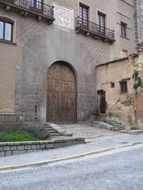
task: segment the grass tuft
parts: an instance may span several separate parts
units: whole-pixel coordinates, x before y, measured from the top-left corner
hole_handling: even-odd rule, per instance
[[[39,140],[37,138],[30,134],[17,132],[2,132],[4,133],[0,133],[0,142],[9,142],[24,141],[30,141]]]

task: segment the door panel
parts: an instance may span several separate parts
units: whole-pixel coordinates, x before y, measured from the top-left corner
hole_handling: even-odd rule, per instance
[[[50,68],[48,72],[48,77],[47,96],[47,121],[51,122],[60,123],[68,123],[75,122],[76,120],[76,81],[75,76],[72,70],[66,65],[62,63],[54,63]]]

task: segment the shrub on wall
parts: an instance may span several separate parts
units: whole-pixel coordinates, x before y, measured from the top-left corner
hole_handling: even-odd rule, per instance
[[[138,71],[134,71],[134,73],[132,77],[134,81],[134,83],[133,87],[137,94],[138,87],[139,88],[143,88],[143,83],[141,77],[139,76],[139,72]]]

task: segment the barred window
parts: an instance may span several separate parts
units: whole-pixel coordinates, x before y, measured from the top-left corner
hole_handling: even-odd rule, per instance
[[[121,94],[126,93],[127,93],[128,89],[127,85],[127,81],[120,81],[120,93],[123,93]]]

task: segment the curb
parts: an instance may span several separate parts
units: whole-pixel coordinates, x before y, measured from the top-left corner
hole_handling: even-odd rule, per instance
[[[0,142],[0,157],[15,155],[17,154],[30,152],[34,151],[43,150],[47,150],[52,149],[65,147],[70,146],[81,144],[83,144],[85,143],[85,139],[83,138],[75,138],[71,137],[65,138],[64,137],[61,139],[50,140],[36,141],[32,141],[14,142]]]
[[[128,143],[124,145],[116,145],[112,147],[99,149],[95,151],[88,152],[80,154],[78,154],[70,156],[59,158],[43,161],[38,162],[34,162],[25,164],[16,165],[8,166],[0,167],[0,172],[2,171],[13,170],[25,168],[36,167],[45,165],[58,162],[63,161],[74,159],[75,159],[87,156],[94,155],[106,152],[117,149],[124,148],[137,145],[142,144],[143,144],[143,142],[132,142]]]

